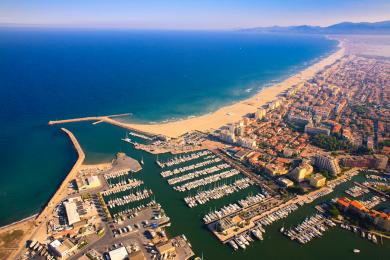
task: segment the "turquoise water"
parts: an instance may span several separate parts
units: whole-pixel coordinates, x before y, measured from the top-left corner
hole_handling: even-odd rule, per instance
[[[2,123],[0,130],[0,144],[2,148],[0,163],[0,226],[19,220],[39,211],[54,192],[75,161],[75,155],[67,136],[60,132],[58,127],[49,127],[46,121],[63,118],[130,112],[134,114],[126,120],[147,122],[168,120],[206,113],[225,105],[248,97],[266,85],[283,79],[307,66],[336,48],[336,42],[313,36],[272,35],[231,32],[197,32],[119,31],[32,29],[4,29],[0,30],[0,119]],[[82,142],[88,155],[88,160],[98,161],[109,159],[114,151],[129,150],[116,139],[124,134],[123,129],[110,130],[110,134],[95,136],[83,129],[84,125],[75,124],[65,126],[75,129],[76,135],[86,135]],[[119,133],[111,138],[111,131]]]

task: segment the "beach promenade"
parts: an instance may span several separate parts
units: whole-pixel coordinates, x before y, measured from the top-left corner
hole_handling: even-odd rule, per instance
[[[226,124],[236,122],[242,119],[242,117],[250,113],[254,113],[257,108],[270,102],[276,99],[279,95],[293,86],[302,83],[311,78],[317,73],[335,62],[345,54],[345,49],[341,43],[338,50],[302,71],[278,84],[265,88],[255,95],[247,99],[234,104],[223,107],[214,112],[196,117],[164,123],[152,124],[142,124],[130,123],[117,119],[113,119],[113,116],[89,117],[74,119],[54,121],[50,121],[49,124],[58,124],[82,121],[94,121],[103,122],[127,129],[132,130],[151,135],[163,135],[174,138],[178,137],[188,132],[196,130],[206,132],[220,127]],[[121,115],[114,115],[117,117]]]

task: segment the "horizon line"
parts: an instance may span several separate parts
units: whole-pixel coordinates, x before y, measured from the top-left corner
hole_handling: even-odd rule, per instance
[[[4,22],[0,22],[0,28],[39,28],[78,29],[107,29],[130,30],[158,30],[181,31],[185,30],[200,31],[227,31],[244,29],[259,28],[285,27],[304,26],[308,26],[324,28],[337,24],[344,23],[357,23],[355,24],[364,23],[373,23],[390,22],[390,18],[389,20],[385,20],[371,21],[370,22],[364,21],[355,22],[347,21],[342,21],[325,25],[300,24],[294,25],[277,25],[277,24],[269,26],[253,25],[254,26],[226,27],[215,28],[211,27],[210,28],[198,27],[190,27],[184,28],[170,27],[133,27],[132,25],[110,24],[90,24],[86,23],[80,24],[74,24],[60,23],[56,24],[40,23],[22,23]]]

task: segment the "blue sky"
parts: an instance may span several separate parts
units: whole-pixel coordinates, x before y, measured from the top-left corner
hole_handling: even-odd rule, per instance
[[[312,24],[310,25],[327,25],[343,21],[373,21],[390,20],[390,0],[384,0],[192,0],[66,0],[0,0],[0,24],[9,24],[67,26],[120,27],[143,29],[223,29],[262,26]]]

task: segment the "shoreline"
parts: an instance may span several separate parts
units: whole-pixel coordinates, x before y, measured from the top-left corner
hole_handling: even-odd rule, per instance
[[[209,112],[205,114],[197,116],[191,116],[181,119],[154,124],[142,123],[131,123],[112,118],[127,115],[131,113],[102,116],[93,116],[69,119],[55,120],[47,122],[49,125],[88,121],[103,122],[130,130],[132,130],[152,136],[161,134],[169,137],[176,138],[185,133],[191,131],[196,130],[205,132],[214,129],[216,129],[226,124],[239,121],[244,115],[255,112],[257,108],[267,103],[272,101],[283,92],[295,85],[303,82],[314,75],[328,65],[334,63],[337,59],[342,57],[345,51],[345,48],[341,40],[330,37],[327,38],[339,41],[338,49],[319,59],[308,67],[283,80],[274,84],[266,85],[259,91],[249,98],[222,107],[213,112]],[[37,221],[48,206],[53,203],[53,199],[59,196],[58,193],[62,187],[61,187],[75,167],[81,157],[84,162],[85,155],[77,141],[77,140],[71,132],[65,128],[61,128],[71,139],[75,148],[79,154],[79,158],[63,181],[60,186],[41,212],[1,227],[0,230],[7,228],[7,227],[21,223],[35,217]],[[82,167],[82,163],[76,167]],[[77,146],[73,140],[76,140]]]
[[[12,231],[19,230],[23,232],[23,234],[19,239],[17,249],[13,249],[11,253],[7,257],[10,259],[16,258],[20,254],[24,247],[22,246],[25,241],[34,238],[38,237],[46,232],[45,220],[52,214],[51,210],[53,210],[54,206],[61,201],[64,196],[67,190],[67,186],[70,180],[74,178],[78,171],[81,166],[82,168],[85,157],[85,154],[73,133],[65,128],[60,129],[68,136],[72,143],[74,148],[78,154],[78,158],[68,173],[59,186],[56,191],[40,212],[23,219],[14,222],[4,226],[0,227],[0,234],[5,233]]]
[[[114,119],[109,116],[103,116],[87,117],[54,121],[49,121],[48,125],[85,121],[103,122],[126,129],[136,131],[150,136],[163,135],[172,138],[176,138],[188,132],[196,130],[203,132],[207,132],[214,129],[217,129],[225,124],[237,122],[245,115],[256,112],[257,108],[275,100],[279,95],[294,86],[302,83],[311,78],[317,73],[343,56],[346,50],[342,40],[331,38],[339,42],[338,48],[334,51],[314,62],[314,63],[281,81],[271,85],[263,87],[262,89],[250,97],[232,104],[223,106],[215,111],[201,115],[188,117],[172,121],[167,121],[153,124],[149,123],[132,123],[125,120],[118,119]]]
[[[0,232],[6,230],[4,229],[12,228],[10,227],[14,226],[24,223],[22,222],[26,222],[33,219],[37,217],[39,213],[36,213],[32,215],[24,218],[20,220],[18,220],[0,227]]]
[[[338,59],[345,55],[345,47],[340,39],[337,49],[308,67],[298,72],[282,81],[267,87],[262,88],[259,92],[248,98],[229,105],[224,106],[212,112],[198,116],[171,121],[153,124],[141,123],[132,123],[121,120],[108,118],[102,121],[125,128],[155,135],[161,134],[172,138],[176,138],[187,132],[195,130],[206,132],[220,127],[226,124],[236,122],[242,119],[246,114],[253,113],[260,107],[276,99],[279,95],[293,86],[304,82],[312,77],[327,66],[332,64]]]

